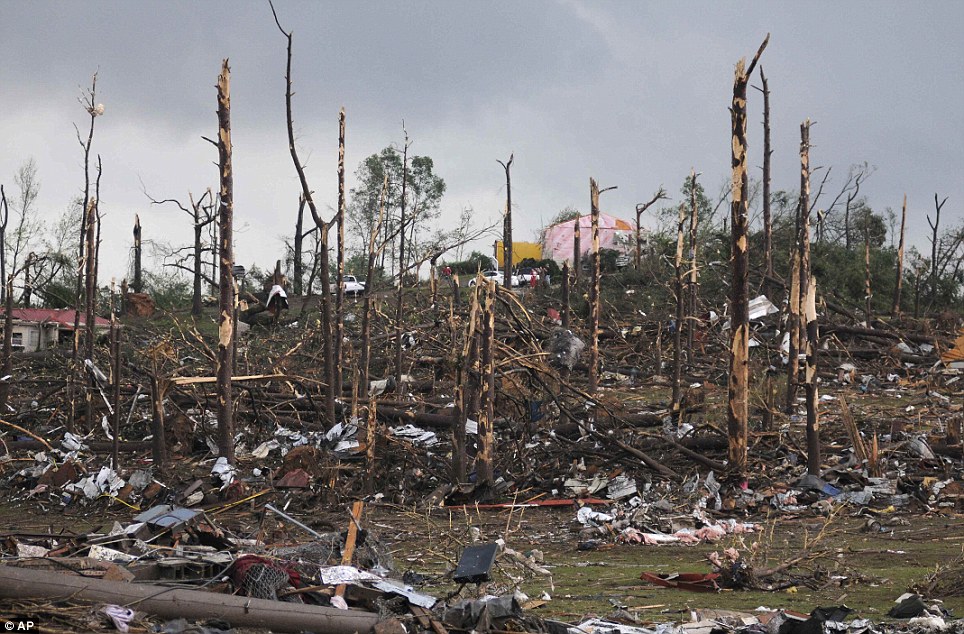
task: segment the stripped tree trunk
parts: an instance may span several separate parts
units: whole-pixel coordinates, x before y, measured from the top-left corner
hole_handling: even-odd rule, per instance
[[[376,463],[375,448],[377,436],[376,432],[377,426],[377,397],[372,396],[369,401],[368,408],[368,414],[366,428],[366,468],[368,476],[367,481],[367,486],[369,491],[374,491],[374,472]],[[356,392],[358,387],[356,384]]]
[[[574,286],[578,289],[580,277],[581,261],[581,217],[577,215],[574,226],[573,241],[573,256],[572,261],[573,265],[573,269],[572,273],[573,277],[572,281]]]
[[[569,328],[570,322],[570,274],[568,261],[564,261],[562,268],[561,292],[562,300],[561,298],[562,306],[561,317],[562,327]]]
[[[799,316],[799,325],[797,329],[797,344],[798,358],[800,352],[806,349],[807,318],[805,312],[806,294],[809,288],[811,275],[810,254],[810,183],[809,154],[810,142],[809,138],[810,126],[810,120],[808,119],[800,125],[801,140],[800,149],[801,175],[799,209],[799,236],[798,240],[799,258],[799,278],[797,307]],[[797,382],[800,374],[797,374]]]
[[[478,428],[479,448],[476,467],[478,483],[490,487],[494,484],[494,457],[495,453],[494,418],[495,385],[494,362],[494,332],[495,314],[494,305],[496,286],[494,280],[489,280],[486,285],[482,322],[480,352],[481,368],[481,405],[479,411]]]
[[[674,287],[676,304],[675,325],[673,336],[674,347],[673,358],[672,401],[672,415],[674,423],[679,424],[680,412],[681,389],[682,349],[682,330],[684,318],[684,306],[685,300],[683,291],[684,287],[683,253],[684,249],[684,227],[686,212],[684,205],[680,203],[678,211],[678,219],[676,249],[674,264]]]
[[[332,312],[330,292],[329,239],[330,224],[325,222],[319,214],[295,145],[292,109],[291,71],[292,53],[292,34],[282,28],[272,5],[272,11],[279,29],[287,39],[286,90],[285,96],[287,132],[289,149],[302,189],[302,195],[307,203],[314,222],[319,232],[319,274],[321,286],[321,298],[320,302],[323,351],[323,370],[326,417],[329,425],[334,425],[336,419],[335,406],[333,349],[332,336]]]
[[[506,206],[503,225],[503,251],[504,255],[503,276],[503,285],[511,290],[511,281],[513,266],[513,249],[511,195],[511,184],[510,169],[514,158],[514,154],[510,154],[509,160],[505,163],[498,161],[504,168],[506,179]]]
[[[897,257],[895,286],[892,309],[892,317],[900,317],[901,307],[902,282],[905,239],[905,232],[907,208],[907,197],[905,193],[903,201],[900,233]]]
[[[202,242],[204,223],[202,223],[201,214],[201,201],[195,202],[192,195],[191,200],[193,218],[194,242],[193,249],[194,253],[193,262],[193,276],[192,309],[191,314],[195,317],[200,317],[203,311],[202,298],[202,288],[203,246]]]
[[[13,273],[3,282],[6,290],[4,298],[4,323],[2,357],[2,377],[12,376],[12,339],[13,309]],[[11,384],[9,380],[0,381],[0,411],[6,412]]]
[[[31,269],[37,258],[34,252],[30,252],[25,259],[23,270],[24,279],[24,283],[22,299],[23,308],[31,308],[33,287],[31,277]]]
[[[74,332],[72,354],[72,365],[76,365],[79,348],[81,299],[84,288],[84,275],[87,259],[90,255],[85,248],[87,240],[87,221],[91,212],[90,179],[89,168],[91,147],[96,115],[94,108],[96,93],[97,72],[92,77],[92,84],[87,103],[90,116],[90,124],[88,137],[84,146],[84,163],[85,181],[83,205],[81,211],[82,219],[80,227],[80,236],[78,252],[78,266],[75,290]],[[68,386],[68,391],[71,409],[73,410],[72,386]],[[74,413],[72,410],[68,424],[69,426],[73,424]]]
[[[947,200],[947,197],[941,202],[936,192],[934,198],[936,213],[933,223],[929,215],[925,216],[932,231],[931,242],[932,258],[931,256],[929,283],[931,296],[930,299],[932,303],[937,299],[938,271],[939,231],[941,210]]]
[[[375,246],[376,237],[384,219],[385,207],[385,201],[388,183],[387,172],[384,177],[379,200],[379,215],[377,223],[369,238],[368,253],[362,322],[362,330],[360,360],[359,364],[360,374],[359,382],[365,394],[368,394],[370,381],[369,370],[371,355],[371,319],[373,291],[374,293],[373,275],[379,250]]]
[[[159,379],[156,374],[157,370],[155,364],[154,373],[151,377],[152,419],[152,462],[159,473],[164,474],[167,469],[167,458],[165,432],[165,419],[163,401],[168,387],[168,383]]]
[[[865,309],[866,323],[868,328],[872,328],[872,285],[871,272],[870,243],[869,230],[865,228],[864,235],[864,248],[865,270]]]
[[[787,383],[785,410],[787,414],[791,414],[794,409],[799,371],[800,327],[801,301],[799,285],[800,273],[800,254],[798,246],[794,245],[791,255],[791,267],[788,303],[787,330],[788,336],[788,360]]]
[[[770,133],[770,104],[769,100],[770,94],[768,83],[761,64],[760,73],[764,103],[764,119],[763,178],[762,188],[763,204],[764,242],[764,258],[767,277],[773,277],[772,236],[771,197],[771,154],[772,156]]]
[[[599,253],[600,249],[599,226],[599,190],[597,182],[590,177],[591,207],[591,230],[592,250],[591,254],[592,276],[589,290],[591,343],[590,352],[589,385],[589,393],[594,395],[598,387],[599,363],[599,349],[600,297],[600,284],[601,270]]]
[[[687,325],[687,362],[692,364],[693,354],[694,334],[696,327],[700,322],[697,316],[698,292],[698,286],[697,253],[698,211],[696,195],[696,184],[697,174],[694,168],[691,173],[691,180],[692,184],[690,206],[689,249],[690,254],[688,291],[689,295],[689,301]]]
[[[659,200],[667,198],[665,191],[661,186],[658,191],[649,202],[636,205],[636,229],[635,252],[635,261],[634,265],[637,271],[641,268],[642,247],[641,224],[641,216],[645,211]]]
[[[340,396],[334,392],[335,374],[333,347],[333,336],[330,276],[329,235],[330,224],[323,222],[319,229],[320,233],[319,256],[319,276],[321,284],[321,296],[320,300],[324,363],[323,368],[326,382],[325,391],[325,406],[326,418],[332,426],[337,420],[336,416],[335,399]]]
[[[852,201],[856,198],[857,194],[856,191],[850,194],[849,193],[845,206],[845,247],[848,252],[851,248],[850,212]]]
[[[119,435],[121,411],[120,405],[121,401],[120,391],[121,385],[120,369],[121,365],[121,334],[115,315],[112,310],[111,321],[111,351],[113,368],[112,369],[112,389],[113,421],[112,468],[116,473],[119,469]]]
[[[99,255],[101,244],[101,226],[102,216],[99,211],[100,189],[100,185],[102,173],[102,166],[101,157],[98,153],[97,158],[97,174],[95,188],[95,196],[97,203],[95,211],[97,224],[96,229],[94,255],[94,268],[93,272],[94,292],[94,307],[96,312],[97,292],[97,281],[99,278]]]
[[[3,187],[0,183],[0,302],[6,302],[7,285],[6,266],[6,233],[9,217],[9,208]]]
[[[337,234],[336,291],[333,342],[334,368],[334,383],[333,392],[336,397],[342,394],[343,376],[343,359],[342,346],[344,338],[344,286],[345,262],[345,207],[346,203],[345,188],[345,142],[346,122],[345,111],[342,107],[339,113],[338,189],[338,207],[336,215]]]
[[[233,320],[235,305],[233,270],[233,179],[230,109],[230,69],[226,58],[217,82],[219,131],[218,140],[220,175],[220,203],[218,220],[220,240],[219,249],[219,329],[217,383],[218,407],[218,441],[219,455],[234,464],[234,419],[232,387],[234,337]]]
[[[210,229],[209,242],[212,246],[211,251],[211,259],[210,292],[211,297],[217,295],[218,291],[217,281],[218,277],[218,263],[219,259],[218,248],[219,241],[218,234],[218,222],[211,222],[209,225]]]
[[[405,252],[405,238],[407,183],[407,151],[409,144],[408,137],[406,132],[403,154],[402,190],[400,204],[399,239],[399,265],[397,287],[395,325],[395,376],[397,389],[401,393],[402,385],[403,363],[403,354],[402,343],[403,327]]]
[[[817,386],[816,381],[816,361],[818,337],[816,307],[816,284],[812,277],[810,267],[810,177],[809,160],[810,138],[810,120],[808,119],[800,126],[801,134],[800,156],[801,164],[799,263],[798,307],[801,313],[800,320],[799,345],[805,352],[804,383],[807,418],[806,429],[808,464],[808,474],[820,475],[820,454]]]
[[[96,274],[96,240],[98,220],[97,206],[98,202],[96,197],[92,197],[88,206],[88,213],[86,221],[87,234],[86,239],[86,248],[87,258],[85,262],[85,336],[84,357],[94,363],[95,342],[96,298],[97,293]],[[93,375],[88,380],[84,398],[86,415],[86,423],[89,430],[93,427]]]
[[[299,205],[293,242],[293,279],[292,283],[293,287],[293,294],[297,296],[303,295],[304,272],[303,251],[303,243],[305,235],[303,231],[304,217],[305,199],[303,195],[299,195]]]
[[[141,244],[142,238],[142,230],[139,218],[139,215],[135,215],[135,221],[133,231],[134,266],[133,277],[133,292],[138,293],[142,293],[142,248]]]
[[[769,34],[757,52],[747,70],[743,58],[737,64],[735,70],[731,111],[731,162],[732,168],[731,201],[731,248],[732,270],[730,306],[731,322],[731,339],[729,355],[728,406],[728,450],[729,468],[734,476],[741,477],[746,473],[748,447],[747,443],[748,427],[748,321],[748,185],[746,164],[747,92],[748,79],[768,42]]]
[[[480,288],[476,285],[473,289],[472,301],[464,340],[457,363],[456,392],[455,402],[457,410],[453,430],[453,455],[452,470],[453,484],[457,485],[466,481],[466,438],[465,427],[470,412],[473,389],[478,392],[475,368],[477,363],[478,349],[476,333],[479,309],[478,292]]]
[[[807,472],[811,475],[819,476],[821,472],[821,453],[819,433],[818,391],[817,384],[817,361],[818,329],[816,307],[816,281],[811,277],[807,290],[804,311],[806,322],[806,329],[805,386],[807,419],[806,426],[807,450]]]
[[[94,354],[96,303],[96,259],[95,255],[96,243],[96,232],[98,219],[97,214],[97,198],[91,198],[85,223],[87,231],[85,248],[88,255],[85,262],[85,343],[84,354],[87,359],[94,360]]]

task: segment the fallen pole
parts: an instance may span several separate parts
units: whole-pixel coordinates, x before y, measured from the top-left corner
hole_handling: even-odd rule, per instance
[[[275,632],[299,632],[307,630],[327,634],[364,634],[372,631],[378,620],[378,614],[295,603],[282,602],[196,590],[163,587],[151,584],[136,584],[73,576],[57,572],[27,569],[0,565],[0,598],[70,600],[125,605],[163,618],[210,619],[221,619],[236,627],[269,628]]]

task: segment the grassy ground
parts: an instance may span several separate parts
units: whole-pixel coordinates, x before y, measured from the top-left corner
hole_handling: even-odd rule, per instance
[[[398,570],[410,569],[423,574],[440,574],[453,567],[472,526],[491,539],[507,534],[509,546],[523,553],[536,549],[544,552],[544,566],[552,572],[552,579],[526,574],[515,566],[501,567],[491,585],[480,591],[501,592],[511,585],[510,576],[527,578],[521,588],[534,600],[546,592],[552,599],[537,610],[541,616],[572,620],[590,614],[605,616],[621,605],[645,621],[687,620],[689,609],[706,608],[752,611],[759,606],[790,609],[807,613],[817,606],[846,604],[866,618],[883,619],[897,597],[932,573],[937,566],[961,558],[964,545],[964,519],[957,517],[910,518],[910,526],[895,526],[891,534],[861,532],[865,520],[839,516],[827,525],[825,519],[810,514],[780,517],[764,526],[765,533],[743,536],[743,544],[732,539],[713,545],[616,545],[593,551],[576,550],[575,509],[517,509],[510,518],[508,511],[437,512],[430,515],[377,513],[373,521],[382,537],[392,541]],[[640,572],[712,572],[703,555],[732,545],[747,553],[753,541],[760,542],[758,568],[772,568],[800,554],[804,543],[811,542],[823,532],[812,551],[818,556],[788,570],[802,581],[785,590],[774,592],[737,590],[705,594],[655,587],[639,581]],[[945,606],[957,614],[964,614],[964,596],[945,597]],[[441,582],[426,589],[440,597],[457,589],[454,584]],[[474,588],[465,588],[463,595],[476,593]]]

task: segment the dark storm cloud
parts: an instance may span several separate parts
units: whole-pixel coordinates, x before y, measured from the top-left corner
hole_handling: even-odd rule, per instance
[[[620,188],[603,196],[604,210],[626,217],[662,183],[674,197],[691,166],[702,172],[708,192],[714,193],[726,178],[729,161],[729,101],[735,60],[753,54],[766,32],[773,33],[762,63],[773,89],[774,189],[796,189],[799,122],[813,118],[813,164],[833,167],[833,188],[852,163],[870,162],[879,168],[863,190],[875,210],[898,206],[905,190],[916,219],[912,235],[919,243],[935,190],[951,197],[944,212],[948,224],[960,221],[964,202],[964,76],[960,71],[964,5],[951,2],[752,3],[570,2],[277,2],[281,23],[294,31],[295,120],[312,183],[324,205],[335,202],[335,135],[338,107],[348,109],[348,174],[364,156],[400,139],[403,119],[419,154],[430,155],[447,183],[446,212],[472,205],[480,218],[495,218],[502,204],[503,175],[495,160],[515,151],[513,179],[518,228],[525,240],[566,204],[587,207],[589,175]],[[0,182],[9,183],[19,163],[34,155],[43,181],[40,204],[51,213],[60,212],[83,181],[72,123],[86,124],[76,98],[99,69],[99,97],[108,111],[99,121],[94,150],[105,156],[104,200],[112,221],[104,247],[113,274],[122,274],[133,213],[146,217],[145,229],[176,234],[183,220],[174,212],[147,207],[140,181],[156,196],[184,196],[216,183],[213,149],[199,138],[215,134],[214,83],[222,58],[231,57],[238,216],[250,228],[238,238],[245,261],[273,262],[289,229],[297,188],[286,146],[283,97],[284,45],[266,2],[0,2],[0,135]],[[761,164],[761,98],[750,91],[750,166]]]

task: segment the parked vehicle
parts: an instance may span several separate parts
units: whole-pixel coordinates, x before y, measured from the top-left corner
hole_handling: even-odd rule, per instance
[[[358,281],[356,277],[352,275],[345,275],[342,279],[342,285],[345,295],[349,295],[357,297],[359,294],[364,293],[366,287],[364,282]],[[332,289],[332,293],[336,292]]]
[[[532,279],[535,278],[537,285],[539,281],[539,273],[533,268],[520,268],[518,275],[518,286],[530,286],[532,283]]]
[[[487,280],[494,280],[499,285],[504,285],[503,271],[488,270],[481,273],[482,277]],[[512,286],[519,286],[519,277],[516,275],[512,275],[510,279]],[[478,277],[472,277],[467,285],[471,286],[475,286],[478,280]]]

